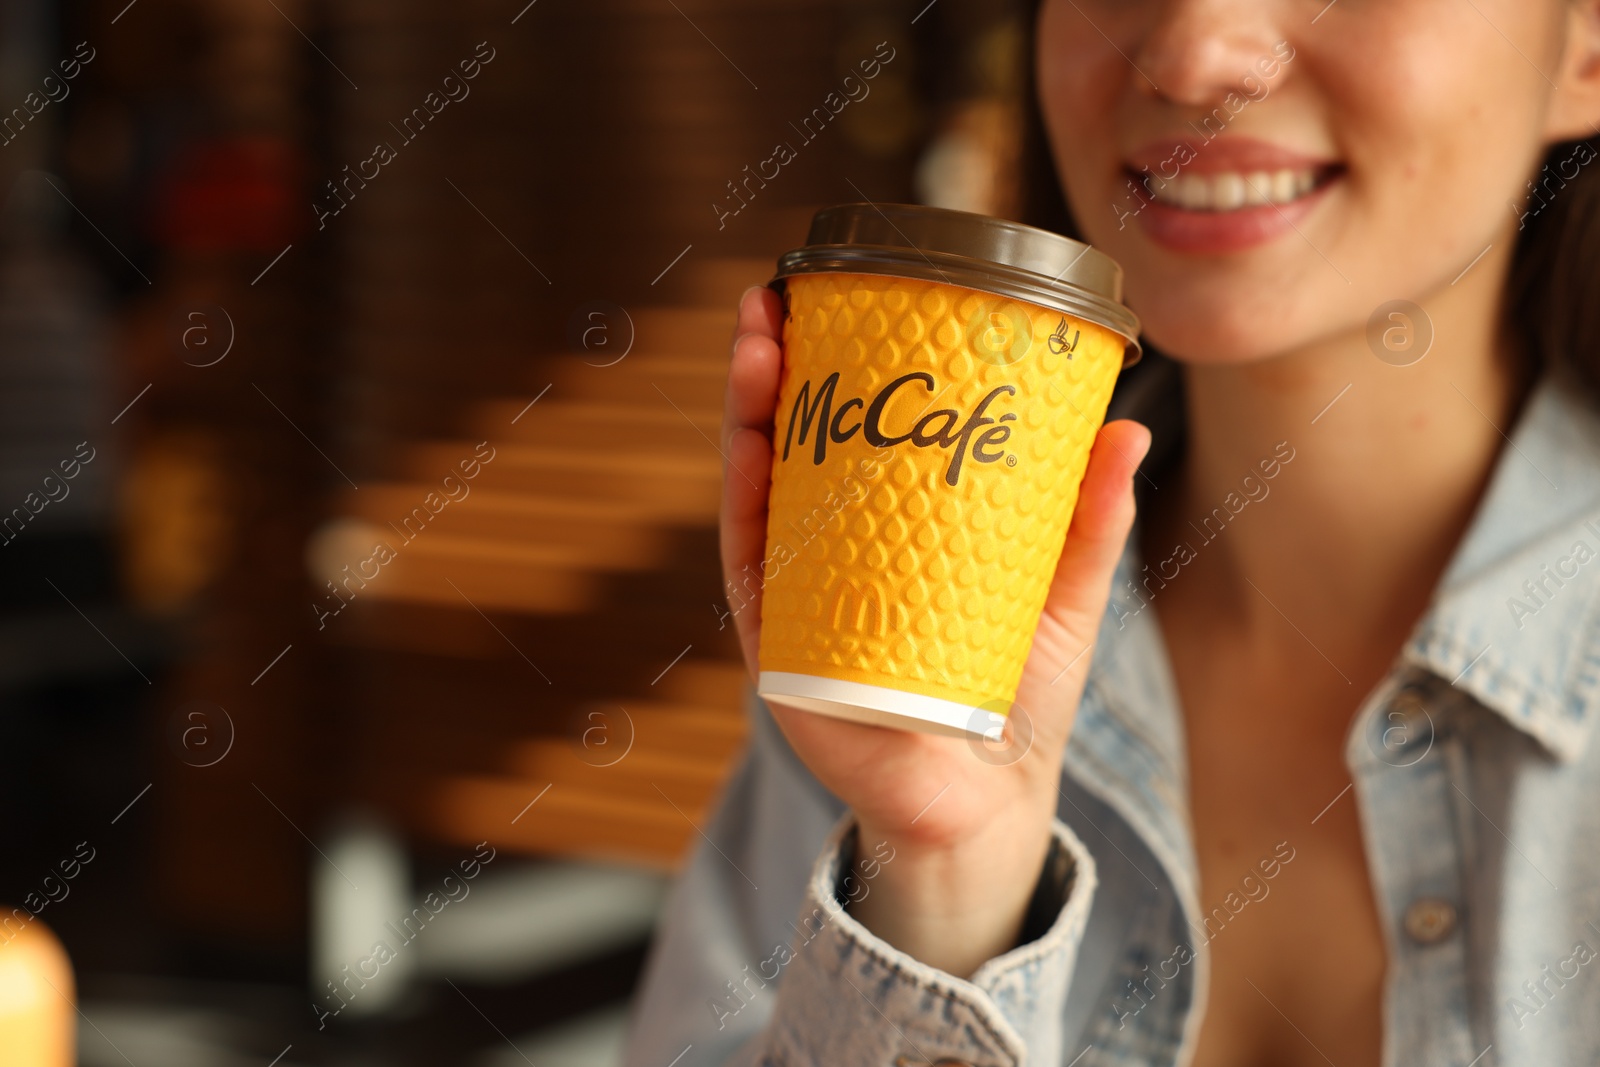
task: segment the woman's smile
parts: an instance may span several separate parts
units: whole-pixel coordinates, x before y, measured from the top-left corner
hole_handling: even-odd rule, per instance
[[[1173,251],[1199,255],[1212,255],[1238,251],[1274,239],[1294,228],[1344,176],[1344,165],[1250,137],[1225,135],[1213,141],[1187,139],[1154,141],[1130,153],[1123,166],[1127,189],[1139,204],[1130,212],[1153,241]]]

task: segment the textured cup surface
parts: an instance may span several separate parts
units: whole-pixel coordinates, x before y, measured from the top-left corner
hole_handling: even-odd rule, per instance
[[[1123,361],[1125,340],[1102,326],[1025,302],[943,283],[865,274],[819,273],[785,279],[784,364],[775,419],[773,476],[763,580],[760,670],[861,683],[999,712],[1009,710],[1072,515],[1090,449]]]

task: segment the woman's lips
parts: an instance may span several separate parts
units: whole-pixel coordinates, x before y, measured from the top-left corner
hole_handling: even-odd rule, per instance
[[[1242,250],[1270,241],[1295,228],[1342,176],[1344,167],[1252,139],[1225,138],[1195,146],[1192,142],[1166,142],[1148,146],[1133,154],[1125,171],[1129,204],[1119,211],[1131,211],[1154,241],[1172,250],[1194,254],[1218,254]]]

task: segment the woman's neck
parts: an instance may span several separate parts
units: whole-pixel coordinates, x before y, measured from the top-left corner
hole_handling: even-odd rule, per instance
[[[1190,584],[1182,599],[1246,635],[1283,635],[1283,618],[1350,656],[1397,647],[1420,614],[1477,504],[1522,399],[1512,361],[1496,339],[1508,254],[1495,247],[1453,286],[1446,286],[1424,303],[1435,333],[1427,355],[1411,366],[1398,367],[1377,358],[1361,331],[1259,363],[1185,367],[1189,443],[1181,468],[1153,499],[1143,536],[1146,561],[1165,560],[1183,543],[1195,554],[1178,580]]]

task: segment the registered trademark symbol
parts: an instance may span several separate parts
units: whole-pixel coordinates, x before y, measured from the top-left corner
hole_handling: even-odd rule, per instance
[[[1005,460],[1007,466],[1014,467],[1017,463],[1017,457],[1013,454],[1007,454]]]

